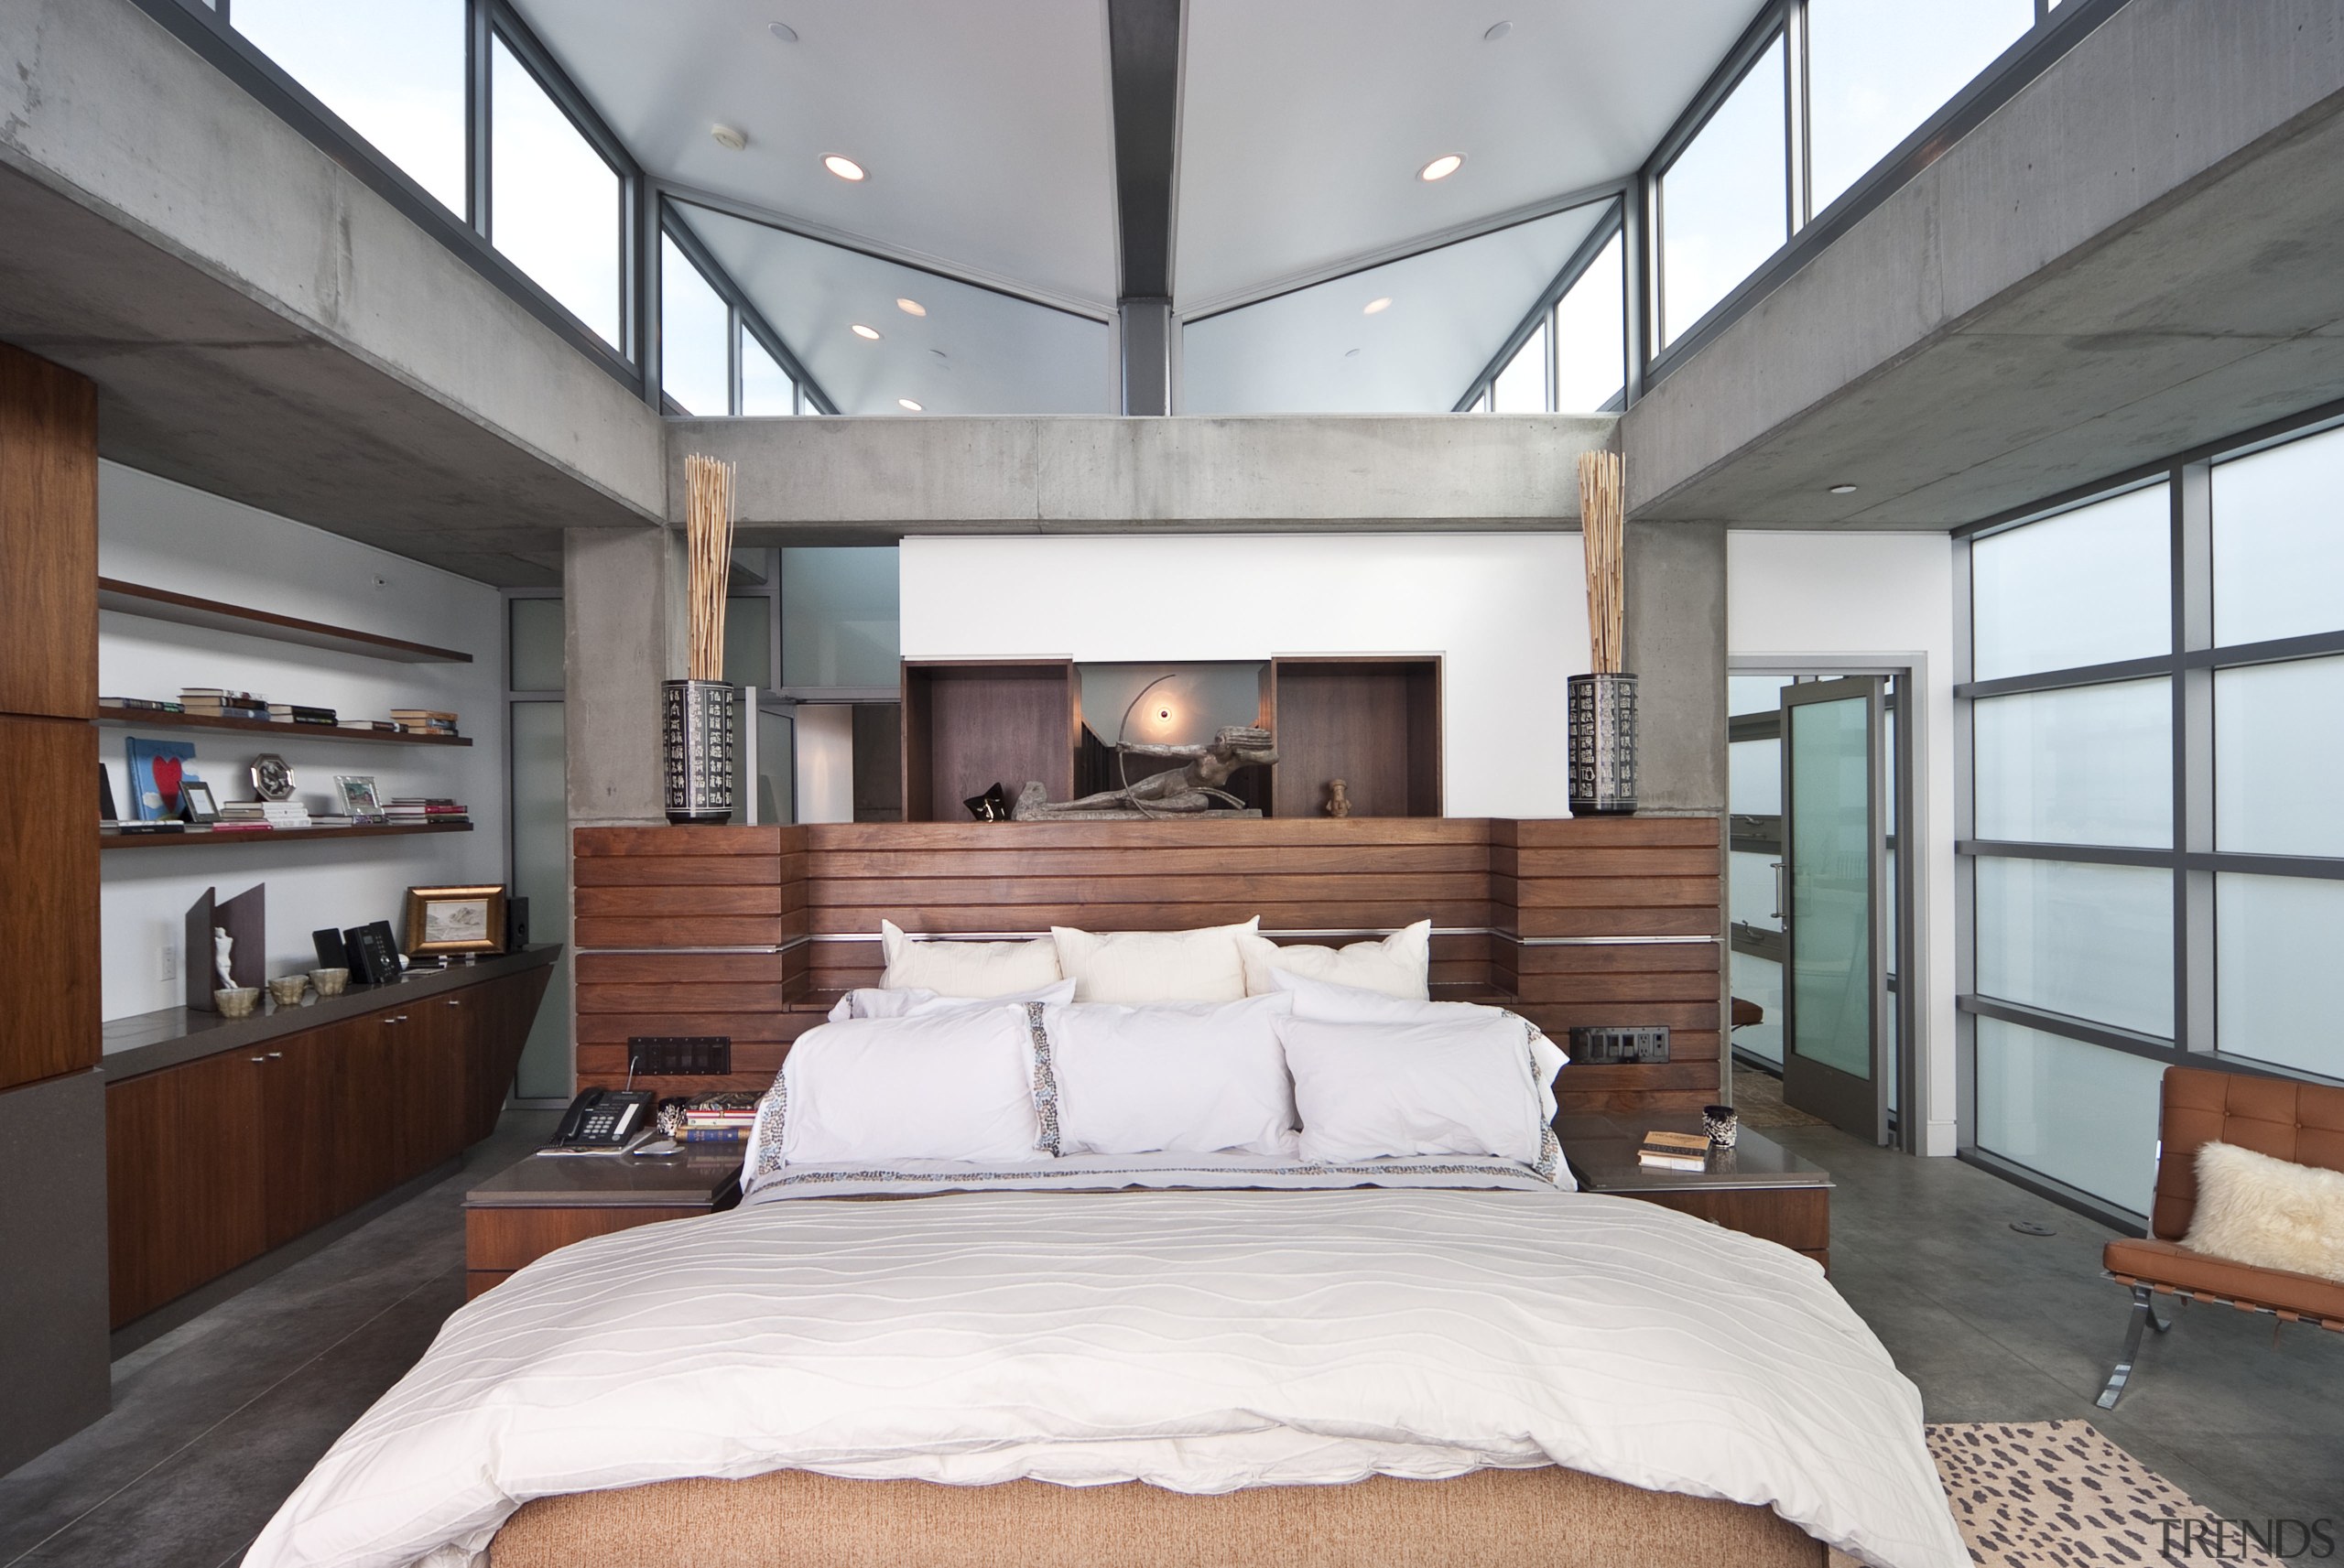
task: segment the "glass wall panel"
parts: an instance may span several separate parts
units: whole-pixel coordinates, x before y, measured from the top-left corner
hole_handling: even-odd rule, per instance
[[[2309,878],[2264,877],[2224,873],[2216,877],[2217,1044],[2222,1053],[2344,1079],[2344,1025],[2339,1025],[2335,1000],[2337,962],[2344,937],[2344,881]]]
[[[1978,1146],[2135,1214],[2147,1214],[2154,1187],[2163,1065],[2156,1061],[1980,1017],[1976,1022],[1976,1134]]]
[[[1976,868],[1976,984],[1979,994],[2168,1039],[2173,1033],[2173,873],[2164,869],[1980,857]]]
[[[898,686],[900,653],[897,550],[894,547],[805,547],[781,550],[784,685],[791,688]]]
[[[532,943],[563,945],[566,951],[555,969],[518,1063],[516,1093],[523,1098],[565,1099],[571,1094],[570,905],[567,883],[569,837],[566,788],[565,708],[560,701],[527,701],[510,704],[514,892],[529,899]],[[514,604],[553,603],[559,600],[514,600]]]
[[[466,173],[465,0],[376,0],[366,5],[317,4],[317,0],[237,0],[230,20],[244,36],[459,219],[468,216]]]
[[[1785,49],[1778,37],[1669,168],[1660,181],[1663,346],[1674,341],[1778,249],[1788,237]]]
[[[1779,963],[1755,955],[1736,951],[1731,955],[1731,996],[1753,1002],[1764,1010],[1762,1022],[1732,1030],[1731,1037],[1734,1047],[1780,1067],[1783,1062],[1782,1026],[1782,968]]]
[[[1983,680],[2165,654],[2171,651],[2170,533],[2167,489],[2161,483],[1976,541],[1971,549],[1974,679]]]
[[[1732,741],[1729,749],[1731,812],[1737,815],[1777,816],[1781,814],[1781,762],[1779,740],[1772,739]]]
[[[786,713],[762,708],[756,715],[758,771],[756,784],[759,823],[786,824],[796,822],[794,790],[795,760],[793,719]]]
[[[2344,630],[2344,430],[2337,428],[2215,466],[2212,471],[2213,589],[2216,641],[2227,644]]]
[[[508,604],[510,632],[508,688],[516,691],[562,693],[565,688],[565,633],[563,600],[559,598],[514,598]]]
[[[1539,329],[1528,339],[1492,384],[1492,412],[1503,413],[1547,411],[1546,372],[1546,336],[1548,326],[1543,321]]]
[[[1795,683],[1796,677],[1785,676],[1728,676],[1729,715],[1738,717],[1778,711],[1781,689]]]
[[[1779,854],[1751,850],[1732,850],[1729,858],[1729,896],[1731,919],[1736,924],[1768,931],[1781,931],[1783,925],[1777,902],[1777,875],[1774,868],[1781,858]]]
[[[1622,238],[1616,232],[1557,305],[1554,319],[1557,345],[1556,411],[1570,413],[1598,412],[1621,395],[1625,379],[1624,251]]]
[[[773,687],[769,595],[732,595],[727,601],[722,672],[724,680],[737,686]]]
[[[730,350],[731,312],[721,296],[672,238],[662,234],[660,360],[662,391],[689,413],[704,416],[725,416],[732,414]]]
[[[2161,678],[1980,699],[1973,704],[1975,833],[1982,839],[2164,848],[2172,845],[2172,681]]]
[[[614,346],[621,343],[620,259],[622,234],[622,180],[500,38],[492,45],[492,206],[490,233],[494,245],[587,326]]]
[[[1785,710],[1792,785],[1787,805],[1785,886],[1793,948],[1787,982],[1796,1016],[1789,1047],[1807,1058],[1859,1077],[1871,1077],[1873,1054],[1875,892],[1872,876],[1873,840],[1871,709],[1868,698],[1856,697],[1802,704]]]
[[[1807,0],[1807,30],[1811,211],[1820,212],[2035,24],[2033,0]]]
[[[748,416],[786,416],[797,414],[795,384],[770,352],[744,325],[740,329],[741,415]]]
[[[2219,850],[2344,858],[2344,656],[2222,669],[2215,676],[2216,848]]]

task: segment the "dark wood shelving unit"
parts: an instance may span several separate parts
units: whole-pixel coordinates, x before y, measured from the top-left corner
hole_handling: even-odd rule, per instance
[[[471,832],[473,825],[466,822],[458,824],[425,825],[396,824],[318,827],[302,829],[242,830],[216,833],[192,830],[181,833],[100,833],[100,846],[104,850],[186,847],[221,847],[232,844],[271,843],[390,836]]]
[[[230,717],[214,718],[154,710],[100,708],[95,717],[99,724],[135,728],[155,728],[295,736],[309,740],[384,744],[471,747],[473,742],[470,737],[429,735],[395,731],[350,730],[317,724],[294,724]]]
[[[906,821],[968,820],[963,801],[999,782],[1013,802],[1027,781],[1042,780],[1053,800],[1069,799],[1073,791],[1081,723],[1080,684],[1070,660],[993,660],[989,661],[905,661],[902,667],[903,815]]]
[[[98,579],[98,609],[403,663],[473,663],[472,654],[272,613],[103,577]]]
[[[1272,816],[1290,817],[1323,815],[1330,779],[1344,778],[1354,816],[1385,817],[1442,816],[1442,659],[1437,655],[1384,656],[1275,657],[1270,665],[1264,721],[1274,730],[1281,759],[1273,768]]]

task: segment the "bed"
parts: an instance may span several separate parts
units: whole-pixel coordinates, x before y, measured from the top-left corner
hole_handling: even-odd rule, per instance
[[[1024,1130],[977,1130],[978,1150],[926,1157],[784,1159],[856,1139],[835,1063],[874,1059],[973,1126],[994,1113],[960,1021],[841,1025],[801,1040],[761,1117],[738,1209],[597,1238],[546,1257],[455,1314],[420,1363],[332,1447],[251,1550],[249,1568],[437,1568],[668,1562],[842,1568],[915,1561],[942,1568],[1163,1563],[1356,1565],[1676,1563],[1822,1565],[1832,1552],[1879,1568],[1955,1568],[1967,1563],[1923,1443],[1919,1397],[1810,1260],[1654,1206],[1573,1192],[1551,1140],[1371,1155],[1327,1152],[1342,1117],[1310,1087],[1331,1072],[1367,1077],[1372,1031],[1315,1058],[1289,1033],[1296,1122],[1251,1150],[1085,1152],[1101,1127],[1075,1022],[1031,1000],[982,1014],[996,1037],[1031,1030],[1028,1089],[996,1098]],[[1492,1064],[1527,1083],[1541,1070],[1514,1021],[1481,1030]],[[1195,1091],[1205,1040],[1180,1081],[1163,1076],[1150,1105]],[[923,1028],[960,1045],[913,1056]]]

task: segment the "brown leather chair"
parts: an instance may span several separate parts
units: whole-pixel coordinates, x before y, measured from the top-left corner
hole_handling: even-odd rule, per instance
[[[2344,1088],[2180,1066],[2167,1068],[2162,1080],[2161,1145],[2150,1238],[2111,1240],[2103,1253],[2106,1272],[2132,1289],[2133,1306],[2122,1357],[2097,1403],[2112,1410],[2133,1370],[2145,1326],[2166,1332],[2171,1323],[2157,1316],[2153,1300],[2159,1293],[2218,1303],[2344,1332],[2344,1284],[2309,1275],[2229,1261],[2191,1250],[2179,1243],[2191,1224],[2198,1195],[2196,1155],[2205,1142],[2218,1141],[2297,1163],[2344,1171]]]

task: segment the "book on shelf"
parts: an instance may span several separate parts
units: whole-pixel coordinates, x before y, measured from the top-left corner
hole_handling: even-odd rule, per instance
[[[233,705],[207,705],[200,701],[190,701],[183,705],[181,711],[190,717],[216,719],[237,719],[267,721],[270,716],[265,708],[250,708]]]
[[[307,705],[271,703],[267,705],[269,719],[275,722],[338,725],[338,716],[333,708]]]
[[[1638,1152],[1639,1163],[1648,1168],[1701,1172],[1707,1168],[1709,1142],[1705,1135],[1655,1130],[1646,1133]]]
[[[709,1126],[693,1123],[688,1123],[678,1128],[670,1136],[679,1143],[708,1143],[745,1142],[749,1135],[750,1123]]]
[[[340,719],[337,722],[337,728],[360,730],[384,732],[397,732],[398,727],[395,722],[385,719]]]
[[[166,713],[179,713],[185,711],[181,702],[137,697],[108,697],[101,696],[98,700],[100,708],[130,711]]]
[[[442,720],[451,724],[457,720],[459,715],[453,711],[413,708],[394,708],[389,710],[392,718],[398,719]]]

